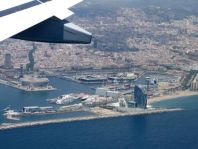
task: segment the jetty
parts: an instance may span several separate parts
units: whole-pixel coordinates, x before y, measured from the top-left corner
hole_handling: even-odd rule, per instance
[[[5,130],[17,128],[27,127],[43,125],[51,124],[64,123],[75,122],[80,121],[84,121],[102,119],[112,118],[121,117],[131,116],[144,115],[156,114],[160,113],[173,112],[181,111],[184,110],[180,108],[172,109],[151,109],[129,112],[123,112],[125,113],[119,112],[114,112],[111,110],[108,111],[108,109],[103,110],[103,108],[99,109],[98,106],[96,109],[92,109],[91,112],[95,113],[96,115],[84,117],[77,117],[61,119],[57,119],[38,121],[28,122],[14,123],[10,123],[6,125],[7,124],[0,125],[0,130]]]

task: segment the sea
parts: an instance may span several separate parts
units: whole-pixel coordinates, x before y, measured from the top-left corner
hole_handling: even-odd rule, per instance
[[[67,114],[63,114],[45,115],[27,117],[23,117],[18,121],[11,120],[7,120],[3,115],[4,111],[4,109],[8,108],[8,107],[13,110],[18,111],[22,110],[23,107],[30,106],[53,106],[54,108],[58,108],[58,106],[50,104],[46,101],[49,99],[52,99],[64,94],[75,93],[83,93],[94,94],[95,92],[94,88],[98,87],[95,85],[85,85],[66,80],[61,79],[54,77],[50,77],[49,79],[52,86],[56,88],[56,90],[54,91],[47,91],[31,92],[27,92],[14,88],[4,85],[0,85],[0,124],[5,123],[14,123],[30,121],[46,120],[50,119],[71,118],[69,117],[84,116],[91,115],[91,113],[87,112],[76,112]]]
[[[131,116],[112,118],[92,120],[55,124],[50,124],[38,126],[32,126],[0,131],[0,149],[198,149],[198,96],[193,96],[189,97],[183,97],[160,102],[152,105],[155,107],[178,108],[185,109],[182,111],[149,115]],[[19,109],[24,106],[37,105],[46,105],[46,99],[55,97],[65,93],[76,92],[81,92],[94,93],[92,87],[68,81],[55,78],[50,78],[50,80],[57,89],[58,90],[50,92],[28,93],[13,88],[0,85],[0,110],[8,106],[9,106],[15,109]],[[71,113],[69,117],[81,115],[82,117],[91,114],[89,113]],[[4,118],[0,115],[0,123],[5,122]]]

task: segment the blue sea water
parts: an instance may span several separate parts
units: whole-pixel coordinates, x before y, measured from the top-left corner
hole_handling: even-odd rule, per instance
[[[153,104],[152,106],[156,108],[181,108],[185,110],[198,110],[198,96],[192,96],[188,97],[181,97],[174,99],[167,100],[159,102]]]
[[[54,91],[33,92],[30,92],[30,93],[10,87],[4,85],[0,85],[0,124],[3,123],[13,123],[24,121],[30,121],[48,119],[54,118],[53,119],[70,117],[79,116],[83,116],[90,115],[90,113],[86,112],[77,113],[63,114],[50,115],[44,116],[24,117],[19,121],[13,121],[5,119],[3,115],[3,109],[4,109],[9,106],[12,109],[16,110],[20,110],[25,106],[52,106],[51,104],[47,103],[46,99],[49,99],[54,98],[63,94],[74,93],[82,93],[80,92],[87,93],[94,93],[94,91],[91,86],[80,84],[70,81],[60,79],[53,77],[51,77],[50,79],[49,77],[50,83],[58,90]]]
[[[169,101],[164,101],[153,105],[156,107],[180,107],[186,110],[183,111],[157,114],[136,116],[130,117],[131,116],[114,118],[94,120],[55,124],[51,124],[40,126],[36,126],[0,131],[0,149],[110,149],[108,148],[115,149],[198,149],[198,96],[194,96],[190,97],[184,97]],[[58,95],[66,92],[70,89],[66,87],[70,82],[64,82],[60,80],[53,80],[67,85],[66,85],[64,91],[56,91],[62,93],[55,93]],[[37,102],[42,104],[44,98],[50,97],[54,93],[48,93],[41,98]],[[21,103],[27,104],[26,99],[22,99]],[[14,104],[17,107],[19,100]],[[29,99],[30,103],[34,102]],[[34,98],[28,96],[27,98]],[[87,87],[85,87],[90,91]]]
[[[0,148],[3,149],[72,149],[110,149],[108,148],[117,149],[198,149],[198,113],[196,109],[191,111],[166,113],[160,114],[149,115],[129,117],[123,117],[86,121],[74,122],[70,123],[54,124],[45,125],[41,126],[37,126],[0,131]]]

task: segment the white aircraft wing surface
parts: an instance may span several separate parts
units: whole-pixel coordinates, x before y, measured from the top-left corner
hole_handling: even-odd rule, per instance
[[[63,20],[68,17],[74,14],[73,13],[73,12],[69,10],[69,8],[83,1],[84,0],[1,0],[0,3],[0,42],[4,40],[20,33],[24,31],[53,17],[55,17],[60,20]],[[36,38],[32,40],[36,41]],[[29,40],[30,38],[26,39]],[[42,41],[41,39],[38,40]]]

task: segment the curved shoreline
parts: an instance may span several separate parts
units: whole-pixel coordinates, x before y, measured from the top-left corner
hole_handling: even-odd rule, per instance
[[[173,98],[173,100],[177,98],[188,97],[194,96],[198,96],[198,92],[186,91],[180,91],[178,92],[174,93],[176,94],[171,95],[167,95],[156,97],[155,97],[148,99],[148,104],[152,104],[158,102],[169,100],[172,100]]]
[[[113,118],[120,117],[132,116],[143,115],[147,115],[161,113],[171,112],[182,111],[182,109],[178,108],[176,109],[157,109],[147,110],[132,112],[116,114],[117,115],[99,115],[95,116],[81,117],[69,118],[65,119],[47,120],[31,122],[24,122],[15,124],[5,125],[0,125],[0,131],[3,130],[13,129],[18,128],[28,127],[35,126],[45,125],[49,124],[66,123],[82,121],[94,120],[101,119]]]

